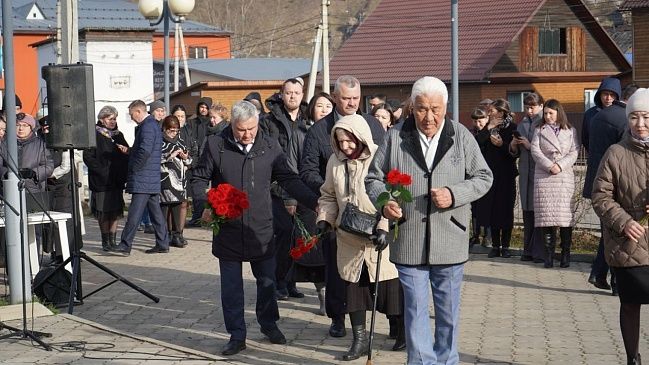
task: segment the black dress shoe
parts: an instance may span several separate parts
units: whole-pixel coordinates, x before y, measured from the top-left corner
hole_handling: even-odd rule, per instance
[[[500,249],[498,248],[492,248],[488,254],[488,258],[500,257],[501,253]]]
[[[532,262],[537,264],[546,262],[543,260],[545,259],[538,258],[534,258],[532,261]]]
[[[276,344],[286,344],[287,342],[285,337],[281,331],[280,332],[279,328],[267,329],[262,328],[261,331],[264,335],[268,337],[271,343]]]
[[[332,337],[344,337],[346,336],[346,332],[344,320],[344,316],[342,319],[332,319],[332,322],[329,329],[329,335]]]
[[[161,247],[157,245],[154,246],[154,247],[145,251],[145,253],[149,254],[160,253],[168,253],[169,251],[168,247],[167,249]]]
[[[606,278],[601,279],[597,278],[593,284],[595,287],[604,290],[611,290],[611,287],[606,280]]]
[[[533,257],[530,255],[521,255],[520,261],[533,261]]]
[[[501,251],[501,257],[506,258],[511,258],[511,253],[509,249],[507,248],[503,248]]]
[[[289,296],[288,291],[285,289],[275,290],[275,295],[277,300],[287,300]]]
[[[288,290],[288,296],[294,298],[304,298],[305,295],[297,290],[297,289],[293,287],[289,287]]]
[[[234,340],[230,340],[223,348],[223,349],[221,353],[222,355],[229,356],[234,355],[245,349],[246,349],[246,345],[245,341]]]
[[[131,249],[128,247],[124,245],[120,244],[115,248],[111,251],[113,252],[123,256],[129,256],[130,254]]]

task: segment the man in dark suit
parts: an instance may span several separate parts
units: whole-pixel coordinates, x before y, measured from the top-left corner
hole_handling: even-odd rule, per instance
[[[317,204],[317,197],[287,165],[286,156],[276,140],[259,132],[258,112],[255,106],[247,101],[241,101],[232,106],[232,123],[221,134],[208,136],[198,164],[193,173],[194,184],[198,187],[199,198],[206,199],[205,190],[209,182],[213,188],[225,182],[248,194],[250,206],[240,218],[229,220],[221,224],[219,233],[213,236],[212,252],[219,260],[221,284],[221,300],[226,328],[231,337],[222,351],[222,355],[234,355],[247,347],[245,343],[247,332],[244,317],[244,301],[242,263],[249,262],[257,285],[256,315],[262,333],[274,344],[285,344],[286,340],[276,323],[279,318],[277,300],[275,296],[275,245],[270,184],[275,181],[300,203],[314,210]],[[202,220],[208,222],[212,220],[211,209],[204,209]]]
[[[318,195],[326,174],[326,168],[329,158],[333,152],[331,145],[331,131],[336,121],[343,116],[357,114],[360,105],[361,95],[361,84],[354,76],[345,75],[337,78],[332,95],[335,103],[334,110],[328,115],[309,129],[305,138],[300,169],[300,178]],[[325,300],[327,316],[333,319],[328,333],[333,337],[344,337],[346,333],[344,321],[345,307],[345,284],[338,274],[336,259],[336,240],[334,234],[329,234],[328,244],[323,244],[323,248],[326,262],[326,269],[327,283]],[[385,132],[379,121],[369,114],[362,115],[370,128],[373,140],[377,145],[381,145],[385,136]]]

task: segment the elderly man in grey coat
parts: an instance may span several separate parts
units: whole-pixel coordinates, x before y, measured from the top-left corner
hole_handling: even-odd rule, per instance
[[[378,150],[366,179],[366,189],[374,201],[385,190],[384,178],[391,169],[396,168],[412,177],[411,191],[414,202],[399,206],[396,201],[389,201],[383,208],[382,215],[391,220],[406,219],[400,226],[398,239],[390,245],[390,258],[396,265],[404,292],[406,339],[409,364],[457,364],[459,360],[458,349],[458,335],[460,295],[464,264],[468,259],[470,204],[485,194],[492,184],[493,177],[471,133],[462,125],[446,117],[447,89],[443,82],[433,77],[423,77],[415,82],[412,89],[413,115],[389,131],[386,140]],[[432,286],[435,315],[435,334],[433,338],[429,321],[428,306]]]

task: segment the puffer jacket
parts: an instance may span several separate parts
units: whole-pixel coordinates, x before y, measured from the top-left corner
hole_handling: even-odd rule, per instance
[[[557,136],[549,125],[541,125],[537,130],[532,140],[531,153],[535,162],[534,197],[535,227],[570,227],[574,225],[574,193],[575,187],[573,166],[577,159],[580,146],[578,136],[575,128],[561,129]],[[549,172],[555,163],[560,166],[561,172],[555,175]]]
[[[640,237],[637,243],[624,236],[624,227],[632,220],[639,221],[646,213],[646,206],[649,202],[649,146],[637,141],[627,134],[621,142],[610,147],[605,154],[600,164],[595,180],[592,195],[592,204],[596,214],[600,217],[603,224],[603,233],[605,253],[605,259],[610,266],[617,267],[629,267],[649,265],[649,246],[646,234]]]
[[[325,180],[320,189],[319,212],[316,222],[325,220],[334,227],[338,226],[347,203],[356,204],[361,211],[375,215],[377,211],[366,192],[364,181],[373,157],[378,147],[373,141],[370,128],[361,115],[354,115],[344,117],[338,120],[331,131],[331,144],[333,151],[327,165]],[[378,254],[371,240],[338,229],[336,233],[337,245],[337,258],[338,270],[341,278],[349,282],[359,282],[364,262],[367,266],[370,281],[375,282],[376,267],[378,262]],[[336,129],[342,129],[354,135],[366,148],[357,159],[350,160],[340,149],[336,140],[335,133]],[[389,280],[399,277],[396,268],[389,260],[388,250],[382,255],[380,276],[379,281]],[[377,228],[388,232],[388,220],[383,218],[379,222]]]
[[[162,132],[156,120],[150,114],[136,127],[134,143],[129,153],[128,170],[126,190],[129,194],[137,193],[156,194],[160,193],[161,186],[160,182],[161,178],[161,171],[160,166],[162,142]]]

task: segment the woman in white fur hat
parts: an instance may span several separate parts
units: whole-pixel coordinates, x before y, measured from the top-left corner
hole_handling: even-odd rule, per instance
[[[648,230],[646,217],[649,212],[649,118],[649,89],[640,88],[629,98],[626,108],[626,112],[629,129],[624,139],[619,143],[610,147],[600,163],[592,194],[593,209],[600,216],[603,226],[603,234],[606,260],[616,275],[620,302],[620,326],[627,356],[627,364],[640,364],[639,344],[640,330],[640,310],[642,304],[649,304],[649,248],[647,234]]]

